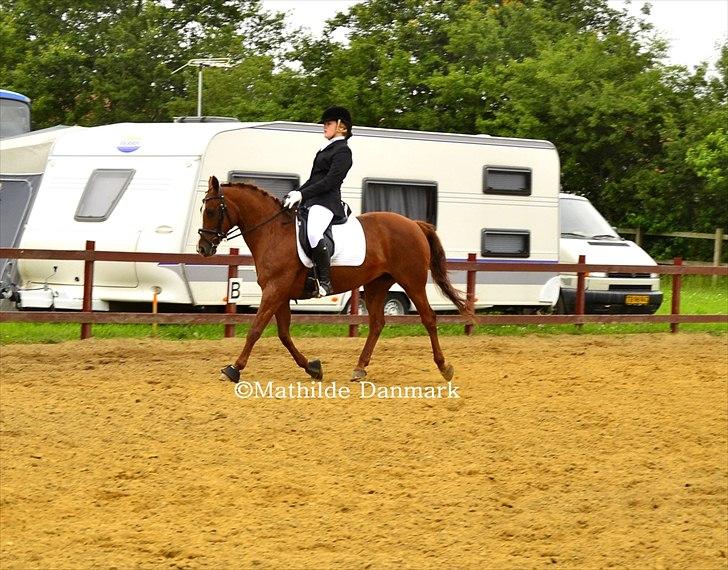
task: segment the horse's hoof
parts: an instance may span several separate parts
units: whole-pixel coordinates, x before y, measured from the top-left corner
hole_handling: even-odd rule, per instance
[[[454,368],[452,365],[448,364],[443,367],[445,368],[440,370],[441,373],[446,382],[450,382],[454,376]]]
[[[323,380],[323,373],[321,361],[318,359],[309,361],[305,370],[314,380]]]
[[[366,377],[367,373],[363,368],[355,368],[353,371],[351,379],[352,382],[357,382],[361,380]]]
[[[221,368],[221,373],[227,377],[231,382],[238,383],[240,380],[240,371],[233,365],[229,365],[222,369]]]

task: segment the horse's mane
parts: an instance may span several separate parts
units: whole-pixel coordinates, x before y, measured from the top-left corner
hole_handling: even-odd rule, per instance
[[[243,189],[247,188],[262,195],[262,196],[267,198],[273,201],[278,207],[282,207],[282,201],[265,190],[255,185],[248,183],[242,183],[238,182],[236,183],[225,183],[220,186],[223,187],[235,187]]]

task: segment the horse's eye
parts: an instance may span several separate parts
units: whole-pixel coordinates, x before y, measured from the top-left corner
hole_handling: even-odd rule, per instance
[[[204,214],[208,216],[213,216],[215,211],[212,208],[205,208],[204,210]]]

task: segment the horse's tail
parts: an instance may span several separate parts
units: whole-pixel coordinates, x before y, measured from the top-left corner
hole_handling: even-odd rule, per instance
[[[460,313],[467,317],[472,317],[473,313],[472,308],[468,306],[465,293],[454,288],[448,276],[446,265],[446,256],[440,240],[433,225],[425,222],[417,221],[417,223],[427,238],[431,252],[430,269],[434,281],[442,292],[457,308]]]

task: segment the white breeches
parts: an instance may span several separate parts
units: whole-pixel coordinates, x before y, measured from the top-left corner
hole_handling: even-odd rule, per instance
[[[314,205],[309,208],[307,231],[307,234],[310,246],[314,248],[323,237],[325,231],[333,218],[333,213],[325,207],[320,205]]]

